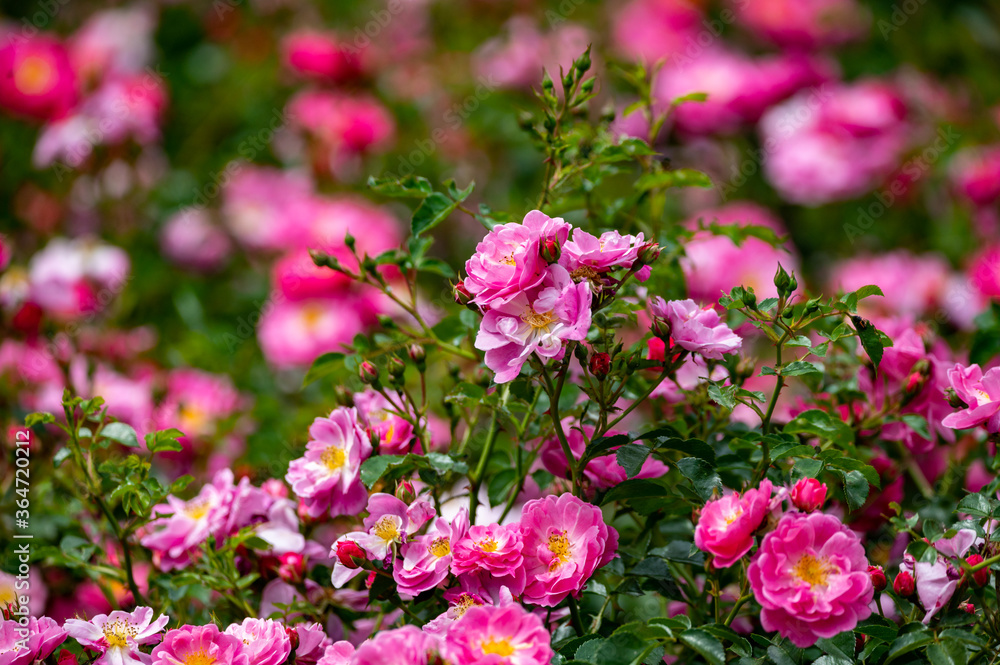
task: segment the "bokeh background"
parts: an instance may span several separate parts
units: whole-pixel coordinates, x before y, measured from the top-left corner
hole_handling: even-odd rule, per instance
[[[615,117],[611,132],[650,138],[633,79],[641,63],[652,81],[651,97],[659,109],[686,93],[707,92],[708,101],[681,105],[652,140],[672,167],[704,170],[715,186],[677,190],[660,220],[645,220],[655,235],[693,219],[762,224],[788,236],[786,253],[758,244],[737,253],[727,237],[691,244],[684,264],[687,290],[702,302],[741,282],[766,292],[778,259],[815,293],[878,283],[888,295],[871,315],[918,318],[952,339],[954,346],[991,345],[989,303],[1000,294],[997,200],[1000,196],[1000,4],[993,2],[810,0],[457,1],[309,2],[302,0],[233,0],[109,3],[74,0],[0,1],[0,326],[0,417],[9,428],[33,410],[57,410],[63,388],[106,397],[113,413],[143,432],[174,425],[190,436],[177,471],[230,465],[279,476],[301,447],[310,419],[329,410],[337,387],[320,382],[301,387],[312,357],[340,347],[393,312],[391,305],[332,276],[312,271],[305,249],[313,246],[343,257],[347,233],[373,255],[405,239],[409,210],[368,190],[366,179],[412,174],[477,184],[469,206],[484,204],[519,218],[536,204],[544,172],[541,154],[521,125],[522,113],[536,111],[543,67],[568,66],[591,43],[598,90],[591,119]],[[480,225],[456,214],[438,230],[433,252],[458,270],[482,234]],[[451,296],[446,271],[424,285],[430,308]],[[581,223],[580,209],[549,210]]]

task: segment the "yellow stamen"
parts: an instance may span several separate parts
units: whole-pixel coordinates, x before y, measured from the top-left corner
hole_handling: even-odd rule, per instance
[[[496,640],[492,638],[481,643],[481,649],[484,655],[490,654],[504,656],[504,657],[513,655],[514,651],[514,648],[507,639]]]
[[[14,84],[20,92],[30,95],[36,95],[46,92],[52,88],[55,76],[52,65],[46,59],[35,56],[28,56],[16,69],[14,76]]]
[[[497,542],[491,538],[487,538],[477,543],[482,552],[491,553],[497,551],[498,547]]]
[[[558,568],[569,560],[571,556],[571,546],[569,540],[564,532],[558,532],[549,536],[548,541],[548,547],[550,551],[555,557],[550,564],[550,570],[554,570]]]
[[[428,548],[433,555],[439,558],[449,555],[451,553],[450,542],[447,537],[441,537],[434,540]]]
[[[331,472],[339,469],[345,464],[346,458],[346,454],[342,449],[335,446],[330,446],[324,450],[321,456],[321,461]]]
[[[200,500],[194,499],[186,503],[184,510],[185,514],[195,520],[201,520],[209,511],[209,506],[207,502]]]
[[[826,559],[818,559],[811,555],[805,553],[796,563],[793,568],[793,573],[797,578],[811,586],[826,586],[828,575],[833,572],[832,567]]]
[[[183,657],[182,662],[185,665],[213,665],[216,663],[216,659],[212,656],[203,651],[196,652],[190,653]]]
[[[384,516],[375,523],[374,532],[378,537],[387,542],[398,539],[399,535],[397,526],[390,516]]]
[[[102,629],[107,643],[111,648],[122,648],[127,647],[129,637],[133,637],[137,634],[137,630],[135,626],[129,622],[119,620],[105,623]]]
[[[532,328],[539,329],[547,328],[550,324],[557,320],[557,318],[552,311],[541,313],[537,313],[529,306],[521,316],[522,320],[529,324]]]

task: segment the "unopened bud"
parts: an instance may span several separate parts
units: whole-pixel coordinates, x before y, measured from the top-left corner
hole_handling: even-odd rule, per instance
[[[896,594],[902,598],[907,598],[913,595],[915,588],[915,582],[912,574],[907,571],[900,571],[896,576],[893,582],[893,589]]]
[[[412,503],[416,497],[416,491],[411,481],[407,480],[401,480],[398,485],[395,493],[395,497],[407,504]]]
[[[374,364],[369,361],[362,361],[359,371],[359,375],[362,382],[367,385],[375,385],[379,379],[379,370]]]
[[[643,265],[649,265],[653,263],[658,259],[661,252],[660,246],[654,242],[644,244],[638,251],[637,256],[638,261]]]
[[[669,340],[672,330],[670,323],[666,319],[655,317],[653,319],[651,328],[654,335],[665,341]]]
[[[611,366],[611,358],[609,354],[605,352],[593,353],[589,363],[589,369],[592,375],[600,380],[604,380],[610,372]]]
[[[554,238],[549,237],[542,240],[540,244],[540,255],[543,260],[549,263],[554,263],[560,258],[561,252],[561,247],[558,241]]]
[[[408,349],[408,356],[410,359],[416,366],[419,371],[423,372],[426,367],[426,352],[423,346],[419,344],[412,344]]]
[[[399,358],[394,356],[389,360],[387,369],[389,374],[393,379],[397,379],[403,376],[405,372],[405,363]]]
[[[884,591],[887,587],[887,579],[884,570],[881,566],[873,565],[868,566],[868,572],[874,588],[876,592]]]
[[[792,293],[797,286],[794,276],[790,276],[779,263],[773,282],[777,290],[779,297],[786,297]]]
[[[292,552],[287,552],[279,557],[278,575],[283,580],[291,584],[295,584],[301,581],[304,573],[304,558],[300,553]]]
[[[751,288],[745,288],[741,296],[741,299],[744,306],[752,310],[756,310],[757,306],[757,299],[754,290]]]
[[[285,626],[284,629],[289,639],[291,647],[291,651],[294,652],[298,648],[299,644],[299,637],[297,629],[293,627]],[[64,653],[66,652],[64,649]]]
[[[574,67],[581,75],[590,69],[592,63],[590,53],[591,48],[588,44],[587,50],[578,58],[574,62]]]
[[[954,389],[950,387],[945,389],[946,397],[950,406],[957,409],[968,409],[968,404],[958,396]]]
[[[348,247],[347,248],[353,252],[355,248],[355,239],[350,233],[346,233],[344,240],[344,244]]]
[[[584,80],[581,86],[581,92],[588,95],[592,93],[594,88],[596,79],[592,78]]]
[[[802,478],[795,484],[790,493],[790,498],[793,505],[800,510],[808,513],[820,509],[823,505],[826,499],[828,489],[826,485],[813,478]]]
[[[975,604],[968,602],[960,605],[960,609],[962,609],[969,614],[974,615],[975,613]]]
[[[977,586],[984,586],[989,583],[990,571],[988,568],[984,567],[972,573],[972,578]],[[965,558],[966,563],[973,567],[981,563],[984,559],[980,554],[972,554]]]
[[[473,296],[463,282],[458,282],[453,287],[453,293],[455,301],[457,304],[465,306],[475,311],[477,309],[473,302]]]
[[[365,552],[356,542],[349,540],[341,540],[336,543],[335,548],[336,548],[335,555],[342,565],[350,569],[356,569],[360,567],[362,562],[368,559]]]

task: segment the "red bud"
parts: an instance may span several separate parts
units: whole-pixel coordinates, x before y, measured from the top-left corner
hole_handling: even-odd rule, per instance
[[[880,592],[886,589],[887,585],[887,579],[883,569],[881,566],[873,565],[868,566],[868,571],[875,591]]]
[[[894,591],[899,597],[906,598],[912,596],[915,590],[915,583],[913,575],[906,571],[900,571],[895,578],[893,584]]]
[[[336,543],[336,555],[339,561],[346,567],[352,569],[360,568],[360,564],[355,561],[355,559],[367,560],[366,552],[355,542],[348,540],[343,540]]]
[[[972,578],[977,586],[984,586],[989,583],[990,574],[990,570],[987,568],[983,568],[972,573]],[[971,566],[975,566],[982,562],[984,559],[980,554],[973,554],[966,557],[965,561]]]
[[[611,359],[609,354],[605,352],[599,352],[592,355],[589,362],[589,371],[597,378],[602,380],[609,374],[611,367]]]

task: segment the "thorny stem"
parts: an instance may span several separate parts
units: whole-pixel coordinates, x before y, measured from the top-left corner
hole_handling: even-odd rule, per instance
[[[510,384],[506,384],[502,389],[500,403],[492,412],[486,441],[476,468],[470,480],[470,511],[469,518],[474,524],[478,503],[478,494],[488,461],[491,455],[498,431],[498,414],[500,409],[504,408],[508,400],[510,392]]]

